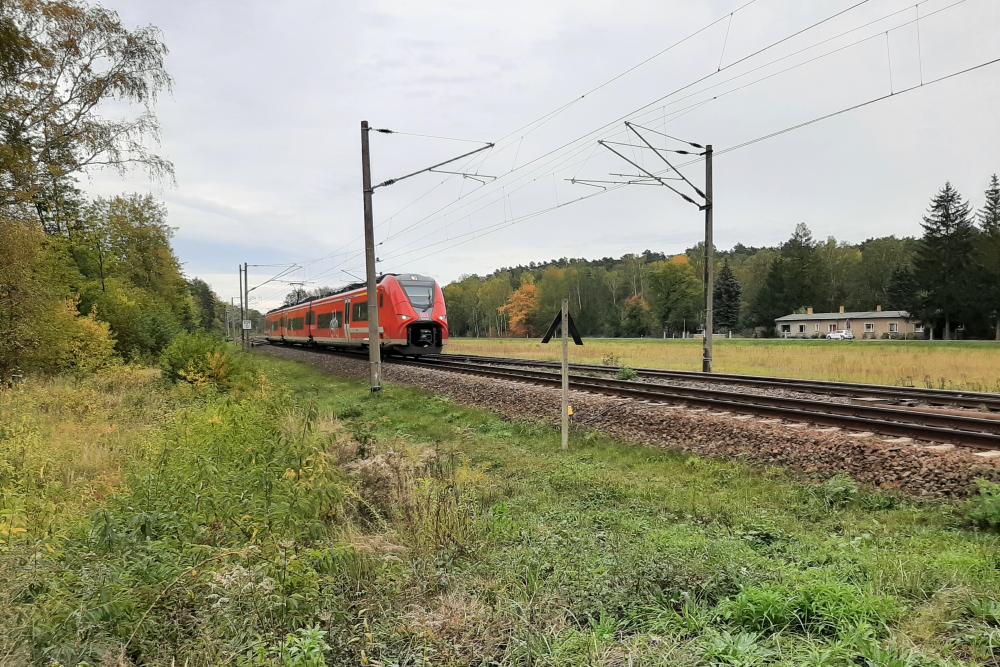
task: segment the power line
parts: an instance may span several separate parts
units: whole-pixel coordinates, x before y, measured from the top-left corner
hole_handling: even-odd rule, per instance
[[[718,83],[704,88],[689,95],[677,99],[673,103],[690,98],[724,84],[736,80],[781,61],[813,49],[819,46],[893,17],[912,8],[912,6],[894,11],[828,38],[819,41],[792,53],[784,55]],[[837,48],[760,78],[723,92],[691,106],[697,107],[715,100],[721,97],[746,88],[779,75],[860,44],[873,38],[882,35],[881,31],[876,34]],[[693,85],[689,83],[654,101],[640,107],[636,110],[576,139],[566,143],[559,147],[532,161],[534,162],[556,153],[584,139],[594,136],[597,132],[610,126],[636,113],[643,112],[648,113],[649,107],[668,98]],[[752,56],[763,52],[767,49],[785,42],[793,36],[801,34],[807,30],[822,24],[864,3],[860,2],[845,10],[839,12],[813,24],[808,28],[801,29],[792,35],[777,40],[769,46],[741,59],[737,62],[741,62]],[[391,236],[397,236],[423,222],[434,219],[436,215],[453,206],[458,200],[445,204],[435,211],[419,219]],[[928,14],[924,18],[939,13],[965,2],[967,0],[955,0],[957,1]],[[916,21],[910,20],[889,29],[897,30]],[[542,170],[546,170],[560,158],[556,158],[542,166]],[[482,200],[484,194],[471,202],[466,203],[463,208]],[[719,72],[714,72],[701,78],[694,83],[705,80]],[[481,210],[497,202],[499,198],[476,210]],[[525,173],[521,178],[528,178],[536,171]],[[538,180],[537,176],[524,184],[528,185]],[[730,68],[736,62],[724,66],[722,70]],[[528,166],[529,162],[516,169],[520,170]],[[923,4],[931,0],[922,0],[916,4]],[[461,207],[456,214],[462,211]]]
[[[650,107],[739,64],[847,13],[865,4],[871,0],[861,0],[847,8],[830,15],[792,33],[774,41],[752,53],[742,57],[694,80],[594,130],[567,142],[507,172],[504,176],[523,169],[579,142],[591,138],[635,114],[642,112]],[[456,204],[460,200],[456,199],[444,205],[435,211],[394,234],[393,237],[397,236]],[[761,68],[825,43],[834,37],[821,41],[795,53],[778,58],[750,71],[755,71]],[[878,19],[867,23],[840,34],[839,37],[895,15],[905,10],[898,10]],[[750,72],[746,72],[729,80],[734,80]],[[725,19],[727,15],[717,20],[713,24]],[[530,176],[534,172],[529,172],[524,177]],[[930,0],[920,0],[925,3]],[[904,9],[909,10],[912,6]]]
[[[716,156],[732,152],[835,117],[938,83],[981,69],[1000,63],[1000,58],[995,58],[976,65],[941,76],[886,95],[878,96],[860,103],[854,104],[740,143],[714,152]],[[614,191],[628,184],[621,183],[601,191],[592,193],[563,203],[559,205],[545,208],[526,214],[512,220],[485,226],[455,238],[470,237],[453,245],[461,245],[483,237],[537,216],[559,208]],[[410,264],[448,249],[448,248],[433,251],[408,262]],[[678,169],[699,162],[703,159],[698,158],[679,165]],[[442,241],[424,246],[409,252],[413,252],[446,242]],[[671,170],[664,170],[660,174]],[[410,254],[405,252],[399,255]]]
[[[636,64],[620,72],[569,101],[508,133],[496,141],[498,145],[510,138],[523,132],[517,145],[519,150],[525,136],[538,129],[546,122],[587,97],[662,56],[728,18],[731,22],[733,15],[753,4],[758,0],[749,0],[728,13],[712,21]],[[427,191],[408,204],[404,206],[402,210],[422,199],[450,179],[444,179],[437,185]],[[414,136],[420,136],[444,139],[451,138],[432,135],[411,134]],[[514,161],[508,174],[517,170],[516,164],[517,152]],[[392,236],[397,236],[404,231],[413,227],[410,226]],[[407,134],[396,131],[392,131],[401,134]],[[451,203],[459,201],[460,197]],[[396,217],[394,213],[390,218]]]

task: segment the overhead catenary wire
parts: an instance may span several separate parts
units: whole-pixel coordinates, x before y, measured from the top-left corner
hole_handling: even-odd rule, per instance
[[[622,121],[699,83],[703,82],[721,72],[771,49],[832,20],[866,3],[870,0],[863,0],[853,4],[849,7],[814,22],[808,26],[771,42],[765,46],[751,53],[723,66],[677,88],[668,93],[577,138],[569,141],[537,157],[522,164],[504,175],[523,170],[529,166],[577,143],[593,137]],[[820,41],[794,53],[779,57],[750,71],[754,71],[801,53],[822,44],[896,15],[904,11],[908,11],[910,7],[906,7],[851,29],[831,38]],[[407,230],[457,204],[457,199],[446,204],[431,214],[410,225]],[[749,72],[745,72],[729,80],[744,76]],[[965,1],[959,0],[950,7]],[[404,233],[401,229],[398,234]],[[921,0],[926,2],[931,0]]]
[[[690,98],[700,93],[741,78],[751,73],[762,69],[793,56],[803,53],[819,46],[880,22],[911,9],[907,7],[893,12],[855,27],[823,40],[790,54],[779,57],[761,65],[723,81],[704,88],[689,95],[673,100],[675,102]],[[877,37],[881,37],[884,31],[880,31],[872,35],[823,53],[780,70],[720,93],[710,98],[697,103],[691,107],[699,106],[715,100],[721,97],[746,88],[779,75],[863,43]],[[434,219],[437,214],[442,212],[455,203],[451,202],[417,221],[411,226]],[[956,0],[956,1],[931,13],[927,17],[952,8],[968,0]],[[641,112],[656,103],[669,97],[674,93],[671,93],[639,108],[636,112]],[[561,148],[569,146],[585,138],[592,137],[598,132],[593,131],[580,138],[564,144]],[[890,29],[897,30],[914,22],[914,20],[909,20]],[[787,41],[785,37],[772,43],[777,44]],[[552,155],[561,149],[556,149],[545,155]],[[551,160],[545,167],[547,168],[555,162]],[[616,120],[621,120],[629,116],[621,116]],[[689,84],[678,89],[690,88]],[[597,129],[607,128],[609,124]],[[921,4],[931,0],[922,0]],[[812,24],[819,25],[822,21]],[[534,182],[537,178],[527,182]],[[700,80],[707,79],[709,75]],[[475,198],[471,203],[476,203]],[[844,13],[839,11],[838,15]]]
[[[777,40],[749,55],[726,65],[719,70],[704,76],[633,111],[578,138],[566,143],[531,161],[511,170],[508,174],[526,167],[531,163],[550,155],[577,142],[591,137],[636,113],[640,113],[652,105],[670,98],[676,93],[699,83],[722,71],[726,70],[739,63],[768,50],[787,41],[793,37],[819,26],[865,3],[859,2],[846,9],[829,16],[791,34]],[[801,54],[824,44],[883,21],[910,10],[913,6],[907,6],[879,17],[793,52],[779,57],[713,85],[702,89],[702,92],[738,79],[776,63]],[[456,204],[457,199],[447,203],[435,211],[396,233],[392,236],[399,235],[421,223],[430,219],[437,214]],[[842,50],[838,49],[784,70],[775,74],[782,73]],[[927,15],[928,17],[963,3],[968,0],[956,0],[956,1]],[[691,107],[690,110],[696,107],[714,101],[714,97]],[[913,22],[909,21],[893,28],[898,29]],[[921,5],[933,0],[920,0],[916,5]],[[695,93],[678,99],[687,99],[696,94]],[[765,80],[771,77],[765,77],[753,83]],[[841,48],[849,48],[852,44]]]
[[[807,47],[796,52],[771,61],[753,69],[753,71],[766,67],[774,63],[816,47],[821,44],[843,36],[851,32],[856,31],[873,24],[882,21],[903,11],[907,11],[913,7],[918,7],[918,18],[913,21],[918,21],[924,17],[919,17],[919,6],[930,0],[923,0],[915,5],[910,5],[906,8],[891,13],[857,27],[828,39],[823,40],[816,44],[812,44]],[[732,63],[728,63],[724,67],[717,69],[715,73],[728,69],[736,64],[765,51],[772,46],[785,42],[792,38],[805,32],[837,16],[839,16],[865,3],[863,1],[852,5],[846,9],[822,20],[814,23],[792,34],[782,38],[759,50]],[[602,128],[599,129],[585,135],[569,142],[560,147],[548,152],[512,169],[511,172],[515,172],[520,173],[529,178],[536,172],[531,169],[525,169],[534,163],[538,163],[540,160],[577,142],[584,141]],[[467,209],[470,205],[474,205],[478,202],[484,201],[484,198],[488,196],[489,192],[482,192],[487,188],[479,188],[474,198],[463,197],[463,207]],[[421,222],[428,220],[432,221],[436,219],[436,215],[445,211],[454,206],[457,201],[450,202],[433,213],[428,217],[421,218]],[[750,72],[745,72],[717,84],[714,84],[714,86],[724,85],[724,83],[738,79],[746,76]],[[546,169],[561,161],[566,162],[560,158],[556,157],[543,165]],[[506,208],[507,199],[517,188],[507,189],[501,199],[503,200]],[[698,102],[697,106],[706,104],[716,99],[722,95],[718,95],[702,101]],[[590,155],[588,158],[594,154],[595,147],[589,143],[584,146],[584,150],[590,151]],[[399,230],[382,241],[387,241],[391,238],[394,238],[401,234],[403,230]],[[685,88],[691,87],[693,85],[697,85],[698,82],[706,80],[707,76],[696,80],[694,83],[688,84]],[[674,91],[666,96],[659,98],[657,101],[670,98],[677,91]],[[645,105],[636,111],[639,112],[651,105]],[[529,183],[536,182],[537,177],[527,182]],[[562,204],[565,205],[574,201],[575,200],[571,200]],[[721,94],[727,94],[734,91],[727,91]],[[459,215],[460,211],[456,211],[454,215]],[[720,154],[724,151],[717,151],[716,154]],[[603,190],[595,194],[603,194]],[[548,172],[543,176],[548,178]],[[707,88],[701,90],[705,91],[712,87]],[[462,217],[466,217],[464,213],[462,213]],[[391,253],[388,257],[394,257]],[[757,79],[758,82],[764,79]],[[476,210],[480,210],[484,207],[481,207]],[[693,95],[697,95],[699,93],[693,93]],[[348,256],[343,259],[347,260]],[[733,150],[732,149],[723,149],[726,150]],[[347,253],[349,257],[351,253]],[[919,23],[917,23],[918,27],[919,29]],[[959,4],[958,2],[953,4]],[[678,90],[684,90],[682,88]],[[485,161],[486,156],[484,156]],[[906,91],[898,91],[902,92]]]
[[[881,102],[976,71],[1000,63],[1000,57],[997,57],[900,90],[893,93],[875,97],[777,130],[716,151],[716,156],[730,153],[856,110]],[[621,183],[605,189],[565,202],[558,207],[549,207],[525,214],[517,219],[485,226],[476,231],[482,232],[466,239],[457,245],[461,245],[494,233],[502,229],[550,211],[614,191],[626,186],[629,183]],[[410,264],[443,251],[437,250],[409,261]],[[700,162],[704,158],[697,158],[679,165],[679,169]],[[435,242],[409,252],[434,247]],[[474,232],[468,232],[465,237]],[[405,251],[402,255],[410,253]]]
[[[758,0],[749,0],[728,13],[704,25],[643,60],[589,89],[580,95],[531,121],[513,130],[496,141],[497,145],[521,133],[511,169],[506,173],[511,173],[517,170],[516,163],[520,148],[525,136],[539,127],[531,127],[536,124],[546,122],[590,95],[613,83],[657,59],[728,18],[732,20],[732,16],[753,4]],[[408,133],[392,130],[393,133],[433,138],[448,139],[454,138],[412,133]],[[422,199],[439,186],[434,187],[419,196],[403,208],[408,208],[411,204]],[[439,185],[451,179],[445,179]]]

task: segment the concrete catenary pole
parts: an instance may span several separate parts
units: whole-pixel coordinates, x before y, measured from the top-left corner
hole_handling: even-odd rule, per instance
[[[244,341],[244,332],[242,328],[242,322],[244,318],[244,271],[242,265],[238,265],[239,279],[239,313],[240,317],[239,318],[238,329],[240,333],[240,342],[241,348],[245,348]]]
[[[367,121],[361,121],[362,171],[364,211],[364,228],[368,314],[370,383],[371,393],[376,395],[381,392],[381,359],[377,291],[376,264],[373,225],[372,190],[369,145],[369,125]]]
[[[714,292],[714,253],[713,230],[713,204],[712,163],[713,149],[712,145],[708,144],[705,151],[706,171],[705,196],[705,231],[704,266],[705,335],[704,342],[703,372],[711,373],[713,368]]]
[[[245,320],[249,322],[251,320],[250,313],[249,291],[250,291],[248,284],[248,264],[244,262],[243,271],[244,300],[245,306]],[[244,331],[244,349],[249,351],[251,342],[251,337],[252,331],[248,329]],[[241,321],[241,327],[244,325]]]
[[[568,352],[569,310],[569,298],[563,298],[561,308],[561,334],[562,354],[561,377],[561,448],[564,450],[568,449],[569,427],[569,403],[568,399],[569,379]]]

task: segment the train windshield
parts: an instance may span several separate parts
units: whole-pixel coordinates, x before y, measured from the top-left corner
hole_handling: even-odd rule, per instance
[[[410,283],[402,282],[403,288],[412,306],[418,310],[425,310],[431,308],[434,303],[434,283]]]

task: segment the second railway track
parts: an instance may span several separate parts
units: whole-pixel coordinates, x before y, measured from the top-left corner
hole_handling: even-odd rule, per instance
[[[993,393],[853,383],[720,373],[710,373],[640,368],[634,370],[638,377],[654,380],[672,380],[731,385],[767,389],[777,389],[808,393],[913,404],[921,404],[963,409],[1000,412],[1000,394]],[[448,361],[462,361],[500,366],[515,366],[559,369],[559,362],[469,355],[453,355],[449,354],[432,357]],[[619,367],[585,364],[570,364],[571,371],[590,373],[613,373],[619,371]]]
[[[899,406],[836,403],[827,400],[771,396],[719,389],[668,385],[607,378],[570,373],[570,389],[653,402],[683,404],[785,419],[939,443],[946,443],[983,450],[1000,450],[1000,420],[984,414],[966,411],[961,414],[929,411]],[[556,387],[560,385],[560,373],[527,368],[523,366],[549,366],[544,362],[533,363],[510,359],[457,357],[441,356],[418,360],[394,360],[395,363]],[[876,386],[838,383],[809,383],[845,392],[860,387],[852,396],[870,396]],[[573,370],[610,370],[606,367],[574,365]],[[985,407],[977,394],[972,404],[981,410]],[[727,383],[744,376],[725,376]],[[701,374],[683,374],[685,379]],[[642,371],[671,374],[670,371]],[[795,390],[802,391],[803,385],[796,385]],[[943,403],[954,407],[958,403]]]

